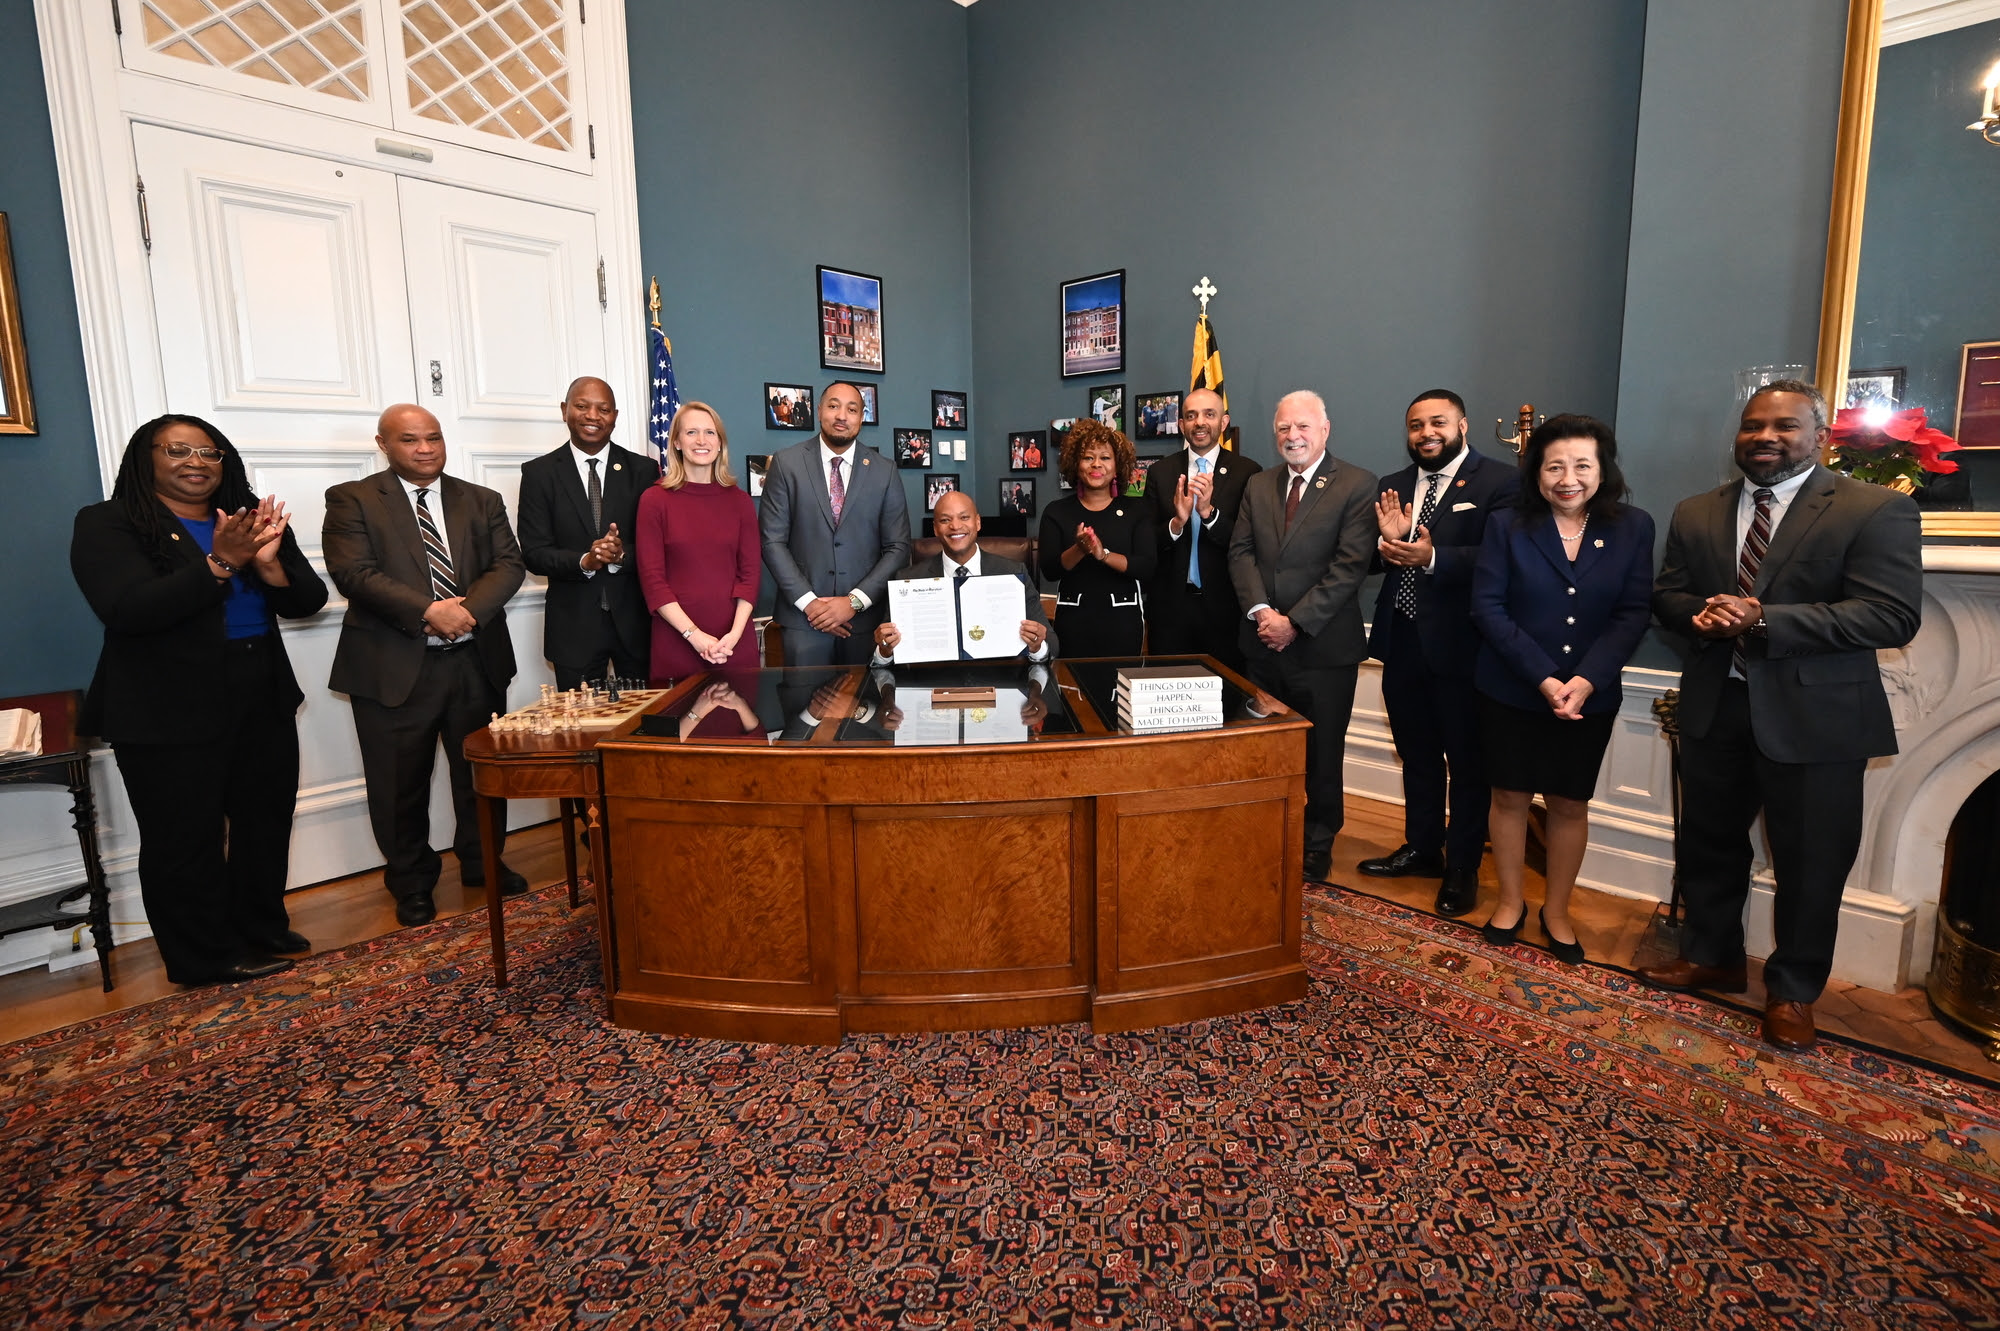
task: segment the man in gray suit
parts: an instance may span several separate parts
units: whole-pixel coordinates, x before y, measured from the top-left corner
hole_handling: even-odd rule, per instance
[[[785,664],[796,666],[866,663],[874,629],[883,619],[887,578],[907,564],[910,540],[909,510],[896,470],[874,450],[855,446],[864,413],[859,389],[850,382],[836,381],[823,390],[819,408],[820,431],[814,438],[773,456],[761,500],[759,520],[763,557],[778,586],[777,621],[782,628]]]
[[[1229,548],[1229,569],[1238,600],[1247,610],[1241,634],[1249,678],[1314,724],[1308,742],[1304,872],[1309,879],[1324,880],[1329,871],[1332,843],[1344,820],[1343,777],[1345,732],[1350,718],[1359,664],[1368,654],[1358,597],[1379,534],[1374,508],[1378,488],[1376,476],[1326,453],[1331,427],[1324,403],[1317,393],[1300,390],[1279,400],[1273,427],[1282,464],[1259,472],[1248,479]]]
[[[441,857],[431,848],[428,809],[436,749],[443,742],[456,818],[454,845],[463,885],[496,882],[504,896],[527,890],[525,878],[506,867],[482,864],[476,802],[463,742],[504,706],[504,691],[517,666],[503,607],[525,579],[523,559],[499,494],[443,474],[447,452],[440,425],[430,411],[400,403],[381,414],[376,438],[389,470],[327,489],[322,537],[326,570],[348,602],[328,686],[351,697],[372,828],[385,862],[385,885],[396,899],[397,918],[407,926],[434,919],[433,889],[441,871]]]
[[[1810,1010],[1830,974],[1843,889],[1860,842],[1864,767],[1869,758],[1896,753],[1896,738],[1875,652],[1909,643],[1919,627],[1922,590],[1920,517],[1913,500],[1887,488],[1850,480],[1817,463],[1829,435],[1825,401],[1811,385],[1789,380],[1771,383],[1746,402],[1735,441],[1735,459],[1745,478],[1681,502],[1674,514],[1655,590],[1654,610],[1662,626],[1689,641],[1678,712],[1684,799],[1676,862],[1688,912],[1680,959],[1639,969],[1642,978],[1663,988],[1740,992],[1747,986],[1742,920],[1752,860],[1751,827],[1762,811],[1775,875],[1775,949],[1765,964],[1764,1038],[1783,1049],[1809,1049],[1816,1039]]]

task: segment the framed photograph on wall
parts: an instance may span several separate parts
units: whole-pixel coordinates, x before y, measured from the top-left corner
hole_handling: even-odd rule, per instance
[[[1961,357],[1961,378],[1954,435],[1960,448],[1979,449],[2000,448],[2000,341],[1963,343]]]
[[[753,498],[761,497],[769,470],[771,455],[747,455],[745,458],[748,493]]]
[[[965,428],[967,413],[967,395],[964,391],[932,390],[932,428],[947,430],[961,430]]]
[[[884,373],[883,307],[881,278],[818,264],[816,268],[817,303],[820,325],[820,366],[830,369]]]
[[[1125,429],[1125,386],[1121,384],[1095,386],[1090,389],[1087,414],[1105,426],[1123,433]]]
[[[1843,407],[1861,406],[1873,402],[1882,402],[1892,406],[1900,405],[1906,390],[1907,367],[1885,367],[1881,368],[1849,370]]]
[[[1036,507],[1036,480],[1032,478],[1007,478],[999,481],[999,513],[1003,515],[1015,515],[1025,518],[1033,518]]]
[[[878,386],[873,383],[863,383],[858,385],[863,403],[863,426],[879,424],[877,401],[878,401]]]
[[[764,386],[766,413],[766,429],[808,431],[816,428],[814,408],[814,389],[807,385],[776,384],[767,382]]]
[[[1124,367],[1123,315],[1125,270],[1121,269],[1063,282],[1060,288],[1062,327],[1062,376],[1069,377],[1122,371]]]
[[[1039,472],[1044,468],[1047,452],[1047,434],[1043,431],[1012,432],[1008,437],[1010,470]]]
[[[893,433],[894,448],[897,466],[903,469],[927,468],[931,465],[933,454],[932,432],[927,429],[898,428]]]
[[[933,512],[938,501],[946,494],[959,488],[960,475],[956,474],[934,473],[925,478],[925,513]]]
[[[33,434],[38,433],[30,383],[27,348],[11,245],[11,236],[7,214],[0,211],[0,434]]]
[[[1180,394],[1171,392],[1139,395],[1134,398],[1134,412],[1135,430],[1132,439],[1154,439],[1179,436],[1179,412]]]

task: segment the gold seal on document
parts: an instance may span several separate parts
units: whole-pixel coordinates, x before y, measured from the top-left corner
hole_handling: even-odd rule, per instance
[[[968,637],[975,642],[980,642],[984,639],[986,632],[983,626],[974,626],[967,631]]]
[[[972,720],[976,723],[985,723],[989,718],[990,714],[988,710],[983,708],[978,708],[971,711],[970,715]]]

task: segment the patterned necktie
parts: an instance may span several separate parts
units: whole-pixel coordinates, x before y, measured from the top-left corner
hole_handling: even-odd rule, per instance
[[[598,466],[599,460],[595,458],[587,458],[588,476],[587,493],[590,507],[593,541],[604,534],[602,506],[602,488]],[[598,588],[600,610],[609,611],[608,585],[600,580]]]
[[[1303,474],[1294,474],[1291,483],[1285,503],[1285,526],[1288,530],[1296,514],[1301,498],[1304,479]]]
[[[1752,594],[1761,562],[1768,549],[1771,532],[1771,507],[1775,493],[1767,488],[1758,488],[1752,493],[1756,508],[1740,554],[1738,568],[1738,595],[1747,598]],[[1732,650],[1732,670],[1747,679],[1745,635],[1739,635],[1734,640]]]
[[[837,455],[831,459],[831,470],[829,482],[829,499],[834,522],[836,526],[840,523],[845,502],[845,488],[841,474],[841,465],[844,459]]]
[[[1399,579],[1393,604],[1404,617],[1414,619],[1416,612],[1416,586],[1421,571],[1413,566],[1399,570]],[[1436,509],[1443,476],[1441,472],[1427,476],[1426,490],[1417,519],[1417,527],[1427,527]]]
[[[429,488],[420,488],[416,493],[417,515],[434,597],[439,600],[449,599],[459,595],[450,556],[429,508],[427,500]]]
[[[1198,507],[1191,516],[1193,529],[1190,538],[1187,585],[1199,590],[1202,585],[1199,546],[1199,537],[1202,524]],[[1205,477],[1209,472],[1210,462],[1209,458],[1195,458],[1196,475]]]
[[[955,621],[959,626],[962,634],[963,626],[961,603],[962,588],[968,577],[969,571],[965,565],[959,565],[954,574],[953,585]],[[958,656],[960,660],[973,660],[971,654],[965,650],[961,635]]]

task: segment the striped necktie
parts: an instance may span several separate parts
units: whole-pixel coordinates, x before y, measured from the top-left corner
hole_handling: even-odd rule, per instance
[[[1761,562],[1767,552],[1772,529],[1770,508],[1775,494],[1769,488],[1758,488],[1753,493],[1755,509],[1751,524],[1740,553],[1738,569],[1738,595],[1746,598],[1752,595]],[[1734,639],[1732,651],[1732,671],[1747,679],[1745,635],[1739,635]]]
[[[444,600],[459,596],[450,555],[431,513],[427,500],[429,488],[419,488],[416,493],[416,509],[433,592],[435,599]]]

